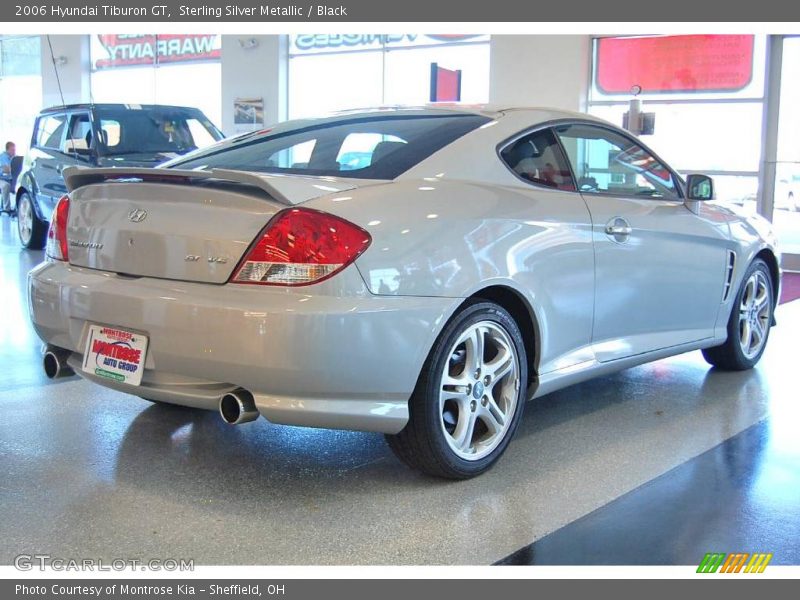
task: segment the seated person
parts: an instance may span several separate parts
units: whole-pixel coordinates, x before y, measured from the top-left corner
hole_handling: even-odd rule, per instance
[[[10,141],[6,143],[4,152],[0,154],[0,196],[2,200],[0,203],[0,211],[5,212],[12,213],[10,198],[12,191],[12,177],[11,166],[12,160],[16,153],[15,144]]]

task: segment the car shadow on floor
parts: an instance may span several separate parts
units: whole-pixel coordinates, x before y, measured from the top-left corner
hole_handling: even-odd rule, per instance
[[[224,496],[235,496],[238,502],[256,501],[273,492],[290,499],[293,490],[305,498],[315,485],[330,491],[333,487],[345,492],[356,492],[359,486],[349,487],[355,482],[368,481],[385,489],[459,485],[468,486],[470,482],[453,482],[426,476],[411,470],[394,457],[380,434],[316,429],[276,425],[263,419],[240,426],[231,426],[224,423],[216,412],[192,409],[164,404],[154,404],[137,415],[129,425],[119,448],[115,471],[117,479],[141,487],[173,489],[176,481],[182,484],[183,493],[206,497],[216,491]],[[584,424],[613,409],[630,412],[630,419],[656,416],[679,400],[684,408],[701,410],[703,401],[749,385],[758,386],[758,373],[732,374],[695,366],[654,363],[574,386],[528,403],[511,449],[524,461],[524,453],[549,431],[573,422]],[[577,454],[595,452],[594,444],[588,443],[584,448],[573,449]],[[686,378],[686,368],[697,370],[693,377]],[[502,458],[492,473],[505,469]]]

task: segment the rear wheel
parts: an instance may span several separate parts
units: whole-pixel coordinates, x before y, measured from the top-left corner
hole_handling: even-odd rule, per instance
[[[523,412],[526,391],[527,367],[524,343],[519,327],[506,310],[491,302],[477,301],[468,305],[452,319],[435,344],[424,366],[415,391],[409,403],[409,423],[399,434],[386,436],[389,445],[397,456],[410,466],[432,475],[455,479],[467,479],[488,470],[505,451],[517,427]]]
[[[760,359],[766,346],[772,321],[774,304],[771,275],[767,266],[762,259],[756,259],[748,268],[741,287],[735,299],[728,324],[728,338],[723,345],[703,350],[704,359],[713,366],[726,370],[744,370],[752,368]]]
[[[48,224],[39,219],[34,208],[32,200],[27,192],[22,192],[18,198],[17,207],[17,217],[18,233],[21,244],[26,248],[31,249],[43,249],[46,240]]]

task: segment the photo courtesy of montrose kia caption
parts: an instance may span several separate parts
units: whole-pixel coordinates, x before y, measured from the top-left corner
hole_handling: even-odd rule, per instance
[[[349,111],[322,118],[290,121],[223,141],[169,161],[158,168],[68,168],[63,173],[68,193],[57,203],[47,237],[46,258],[28,277],[30,317],[46,348],[44,368],[50,378],[76,374],[104,386],[152,401],[217,411],[228,424],[239,425],[262,417],[279,424],[381,432],[402,462],[432,475],[461,479],[481,474],[498,461],[519,425],[526,401],[587,379],[695,349],[719,370],[749,370],[760,360],[768,341],[781,282],[780,256],[769,221],[712,203],[714,182],[704,174],[681,177],[632,134],[586,114],[537,108],[436,106]]]

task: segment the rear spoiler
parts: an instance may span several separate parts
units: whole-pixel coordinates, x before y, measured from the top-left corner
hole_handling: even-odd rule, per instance
[[[296,175],[267,174],[224,169],[213,169],[206,171],[157,168],[97,168],[67,167],[62,173],[69,192],[88,185],[107,182],[129,183],[142,182],[186,184],[201,180],[217,180],[254,186],[262,190],[279,203],[290,206],[327,194],[349,190],[357,187],[359,182],[328,177],[315,177]]]

